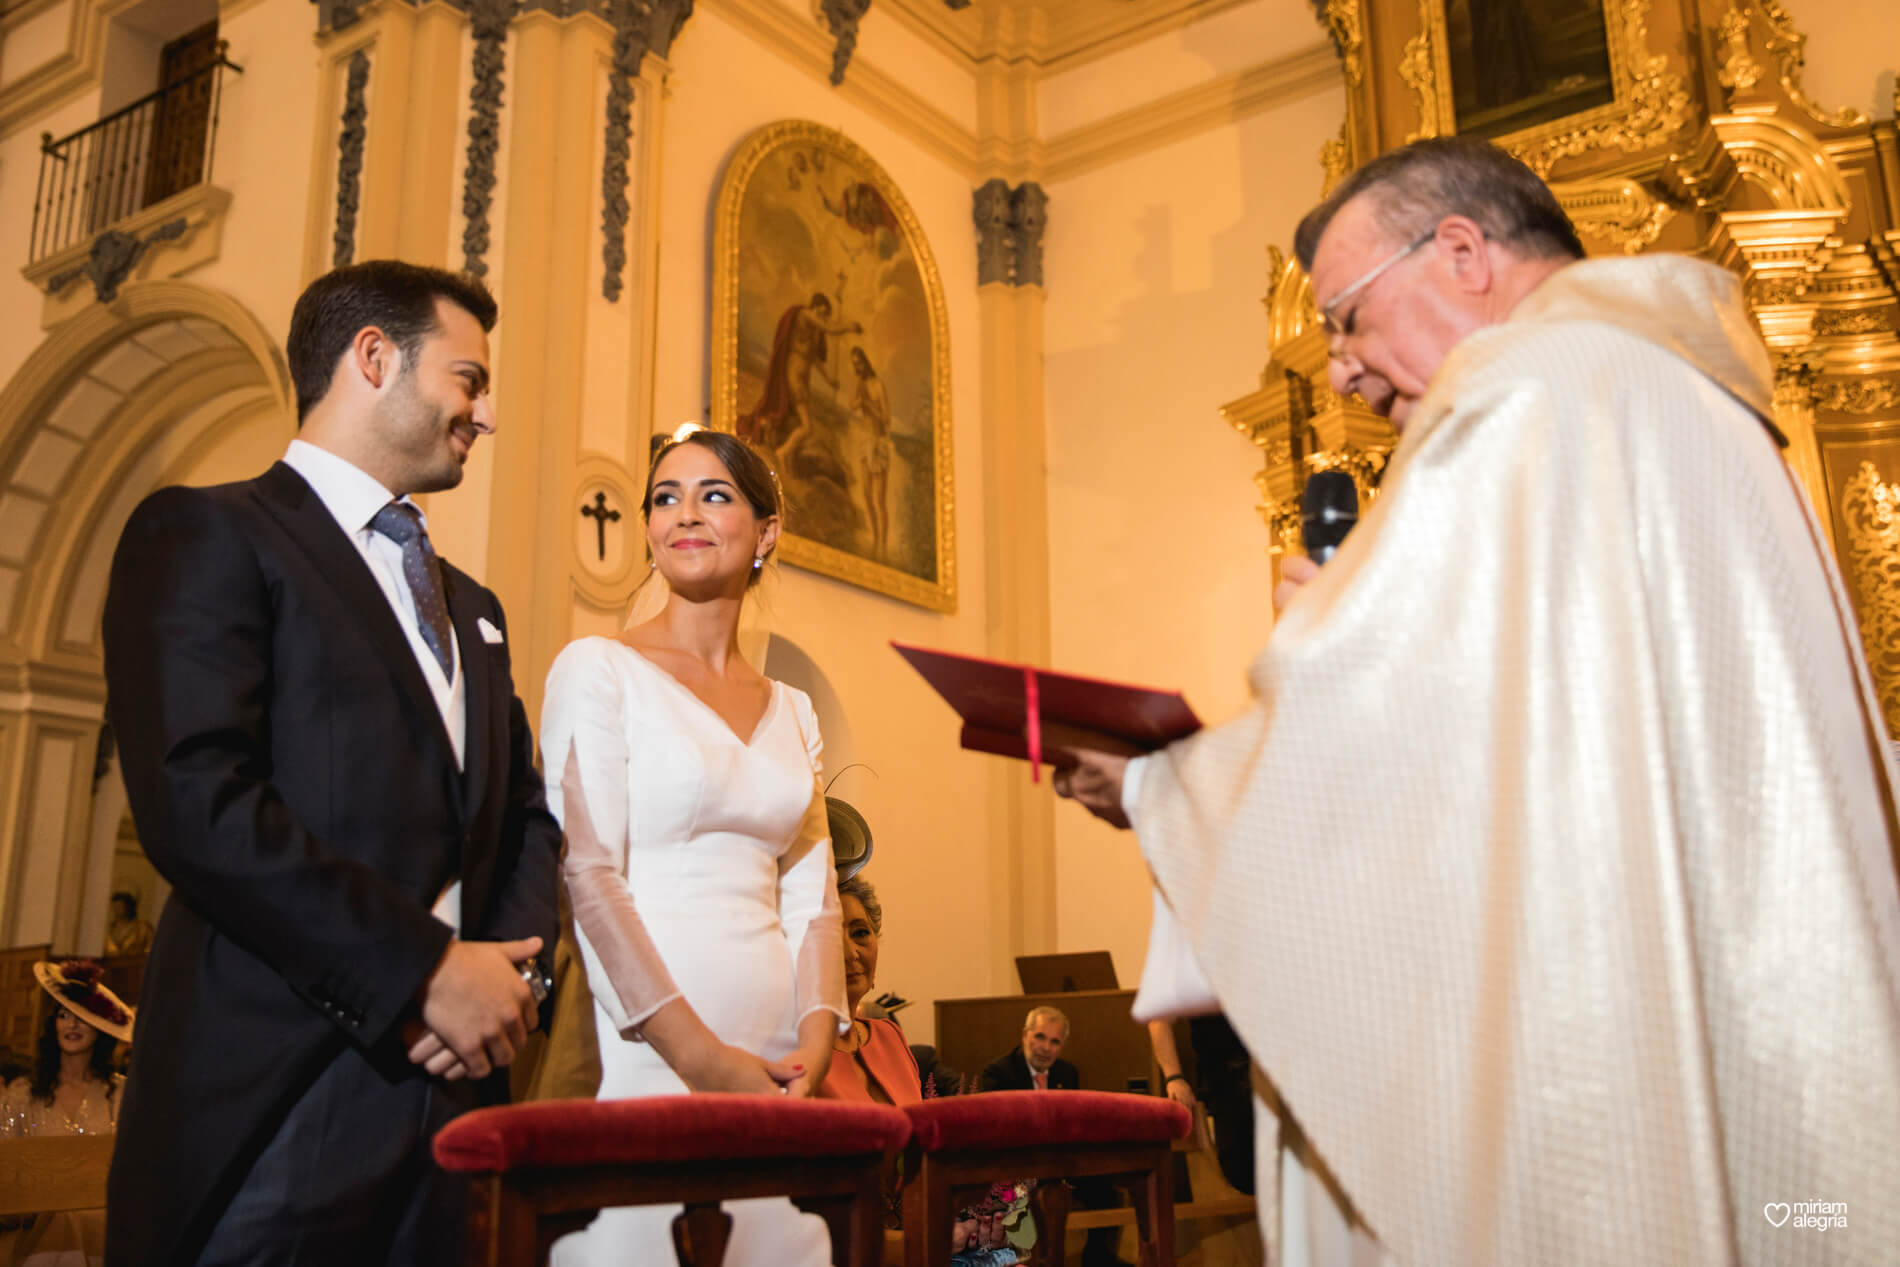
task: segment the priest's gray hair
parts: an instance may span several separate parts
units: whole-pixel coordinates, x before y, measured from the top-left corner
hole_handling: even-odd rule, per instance
[[[1295,234],[1295,251],[1302,267],[1310,273],[1319,243],[1336,214],[1349,202],[1365,194],[1372,200],[1376,222],[1395,245],[1412,242],[1430,233],[1446,216],[1463,215],[1477,223],[1489,239],[1508,244],[1534,258],[1583,258],[1585,251],[1571,222],[1547,184],[1521,161],[1486,141],[1473,138],[1439,137],[1417,141],[1372,159],[1348,175],[1331,194],[1303,218]]]
[[[855,874],[847,879],[840,881],[837,886],[840,899],[846,896],[855,897],[863,908],[874,933],[881,936],[882,911],[874,887],[860,874]]]

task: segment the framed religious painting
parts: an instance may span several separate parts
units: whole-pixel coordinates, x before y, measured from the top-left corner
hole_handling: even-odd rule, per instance
[[[748,137],[730,163],[718,196],[714,237],[713,340],[713,425],[749,440],[779,472],[788,508],[780,551],[788,563],[936,611],[956,610],[954,497],[947,319],[938,267],[908,202],[880,165],[845,135],[815,123],[786,120]]]
[[[1399,74],[1416,93],[1420,117],[1417,135],[1470,135],[1492,139],[1546,175],[1557,161],[1600,150],[1630,153],[1664,143],[1688,119],[1691,97],[1670,57],[1651,47],[1649,24],[1653,0],[1418,0],[1419,34],[1408,43]]]

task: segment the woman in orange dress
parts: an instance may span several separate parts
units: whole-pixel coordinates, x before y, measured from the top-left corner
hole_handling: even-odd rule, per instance
[[[859,1016],[857,1007],[874,986],[882,912],[873,888],[860,874],[839,881],[838,889],[843,923],[846,999],[853,1026],[849,1034],[836,1039],[834,1057],[818,1095],[822,1098],[900,1105],[916,1103],[924,1099],[918,1066],[900,1026],[892,1019]]]
[[[898,1105],[917,1103],[925,1099],[919,1068],[900,1026],[890,1018],[859,1016],[859,1005],[874,987],[883,914],[873,886],[857,871],[870,857],[869,829],[856,811],[836,798],[827,797],[828,816],[840,873],[838,885],[842,922],[847,1012],[852,1018],[851,1031],[835,1040],[833,1058],[817,1093],[817,1098]],[[998,1267],[1017,1260],[1005,1246],[1006,1232],[1001,1214],[959,1219],[952,1228],[953,1262],[969,1263],[970,1267]]]

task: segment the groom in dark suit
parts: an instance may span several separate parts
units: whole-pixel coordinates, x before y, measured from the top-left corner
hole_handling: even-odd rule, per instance
[[[504,616],[494,594],[434,555],[414,494],[454,488],[476,437],[492,431],[487,338],[497,307],[479,281],[384,260],[341,268],[312,283],[295,306],[287,349],[301,429],[282,462],[250,482],[155,492],[130,517],[114,560],[104,622],[109,709],[141,844],[173,887],[150,956],[108,1190],[108,1263],[358,1264],[450,1261],[459,1253],[459,1190],[440,1180],[427,1151],[436,1128],[467,1104],[506,1097],[505,1067],[537,1022],[546,982],[535,956],[554,945],[558,828],[546,809],[524,711],[514,692]]]

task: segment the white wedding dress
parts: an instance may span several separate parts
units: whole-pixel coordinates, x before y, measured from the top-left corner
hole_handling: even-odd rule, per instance
[[[564,872],[591,991],[602,1065],[599,1099],[682,1094],[687,1086],[636,1031],[661,1006],[682,995],[720,1039],[772,1060],[792,1052],[800,1019],[817,1009],[832,1010],[845,1025],[841,938],[832,856],[817,773],[821,743],[810,699],[801,691],[774,681],[771,701],[749,740],[740,738],[712,709],[658,665],[616,639],[588,637],[566,646],[551,667],[540,726],[548,802],[569,837]],[[783,1198],[724,1203],[735,1222],[725,1261],[733,1267],[830,1263],[823,1221],[798,1212]],[[591,1226],[556,1243],[555,1267],[672,1263],[673,1206],[605,1210]]]

